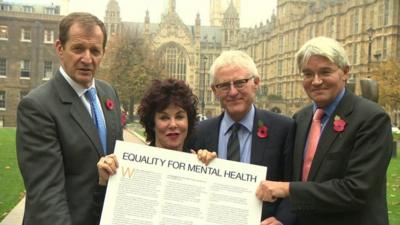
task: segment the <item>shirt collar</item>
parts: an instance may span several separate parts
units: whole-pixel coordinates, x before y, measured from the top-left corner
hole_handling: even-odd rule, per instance
[[[81,85],[76,82],[68,75],[67,74],[64,69],[60,66],[60,68],[59,70],[62,75],[78,95],[80,98],[88,89],[93,88],[95,88],[95,80],[94,78],[92,84],[89,88],[85,88]]]
[[[329,118],[335,110],[337,106],[343,97],[345,93],[345,88],[343,88],[341,92],[337,95],[334,101],[326,107],[324,109],[325,116],[323,117]],[[313,112],[315,112],[317,107],[317,106],[314,101],[313,104]]]
[[[255,109],[254,105],[252,105],[250,110],[241,121],[237,121],[250,132],[251,132],[253,125],[254,121]],[[235,122],[230,116],[228,113],[224,112],[224,116],[221,122],[221,130],[222,130],[224,135],[226,135],[230,128]]]

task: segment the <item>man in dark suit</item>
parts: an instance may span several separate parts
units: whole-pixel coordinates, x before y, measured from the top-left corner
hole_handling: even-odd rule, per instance
[[[119,100],[115,91],[110,85],[102,81],[93,79],[103,56],[107,37],[104,25],[99,19],[89,13],[73,13],[64,17],[60,23],[59,38],[56,42],[55,47],[61,63],[60,69],[51,80],[30,92],[19,104],[17,118],[17,157],[26,188],[26,201],[23,225],[52,225],[56,224],[71,225],[89,225],[96,224],[98,219],[94,217],[93,197],[98,180],[98,174],[96,165],[100,157],[113,152],[116,139],[122,139],[121,116]],[[87,91],[94,88],[97,92],[97,96],[93,95],[93,102],[86,96]],[[96,124],[102,124],[103,128],[97,128]],[[100,129],[103,133],[99,134]]]
[[[349,63],[343,47],[336,41],[330,38],[318,37],[307,42],[296,54],[297,63],[303,77],[303,86],[306,92],[313,102],[295,114],[296,126],[294,157],[294,182],[283,182],[263,181],[257,191],[257,195],[260,199],[272,202],[280,198],[288,198],[292,204],[293,210],[297,213],[298,225],[330,224],[335,225],[388,225],[388,218],[386,198],[386,171],[390,160],[392,145],[391,125],[389,117],[380,106],[366,99],[356,96],[344,88],[349,75]],[[314,135],[318,130],[318,135]]]
[[[268,167],[267,178],[271,180],[289,180],[291,176],[291,152],[293,140],[294,122],[292,119],[270,112],[258,109],[253,105],[256,97],[256,92],[260,85],[260,78],[254,62],[247,54],[241,51],[225,51],[214,62],[210,70],[213,82],[211,87],[216,97],[219,99],[224,111],[220,116],[200,122],[196,128],[194,134],[188,147],[195,150],[202,149],[206,149],[217,152],[219,158],[266,166]],[[289,206],[284,202],[279,201],[275,203],[265,203],[263,206],[262,219],[265,219],[265,224],[281,224],[280,221],[290,225],[290,218]],[[230,139],[237,134],[236,142]],[[237,151],[233,151],[235,144]]]

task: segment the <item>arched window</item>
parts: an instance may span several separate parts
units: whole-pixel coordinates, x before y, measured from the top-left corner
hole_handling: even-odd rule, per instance
[[[182,49],[175,45],[171,45],[167,47],[161,52],[162,59],[161,57],[161,59],[162,63],[165,67],[168,77],[174,78],[182,80],[186,80],[187,61],[185,52]]]

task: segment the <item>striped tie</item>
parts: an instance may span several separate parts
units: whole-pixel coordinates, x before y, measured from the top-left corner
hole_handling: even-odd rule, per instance
[[[240,162],[240,144],[238,136],[238,131],[239,131],[241,126],[239,123],[235,123],[230,127],[231,132],[230,139],[229,137],[227,148],[227,159],[229,160],[236,161]]]

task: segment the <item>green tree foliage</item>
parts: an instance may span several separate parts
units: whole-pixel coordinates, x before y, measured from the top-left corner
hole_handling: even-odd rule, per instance
[[[153,79],[164,78],[163,73],[149,46],[142,36],[139,32],[124,32],[120,35],[112,36],[108,44],[99,77],[111,83],[116,89],[118,93],[124,109],[129,110],[130,115],[132,115],[133,103],[138,103],[143,96],[143,94]]]
[[[379,63],[376,68],[373,74],[373,79],[377,80],[379,87],[379,102],[381,105],[388,106],[393,109],[399,108],[400,104],[400,62],[393,59],[391,59],[384,62]]]

